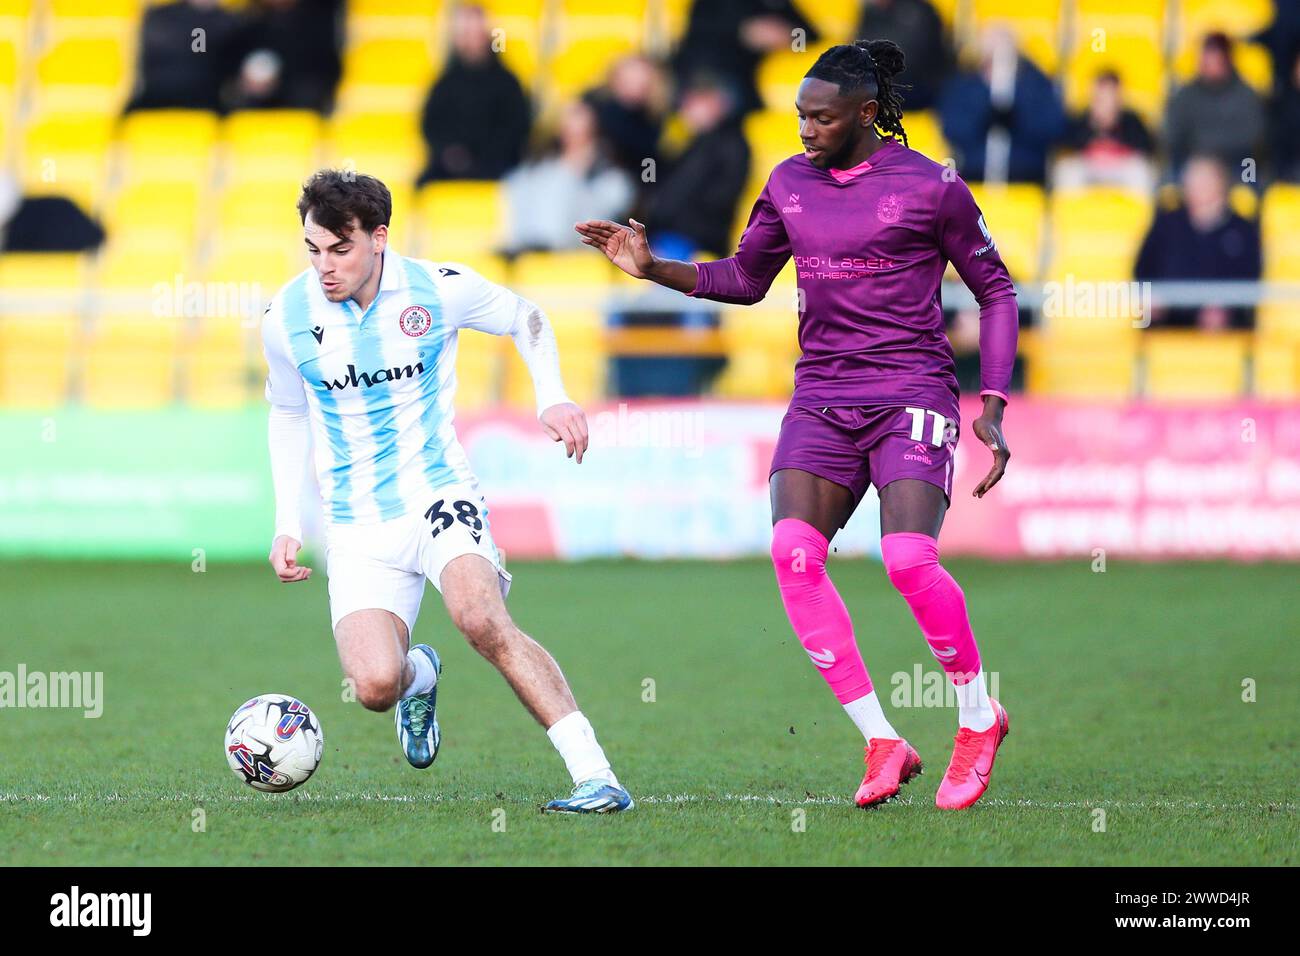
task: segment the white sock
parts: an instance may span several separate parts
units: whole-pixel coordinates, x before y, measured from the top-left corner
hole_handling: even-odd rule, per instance
[[[867,694],[843,705],[845,711],[868,741],[874,737],[898,739],[900,737],[885,717],[876,694],[874,690]]]
[[[405,699],[418,694],[428,693],[437,683],[438,674],[430,658],[424,653],[413,648],[408,651],[406,660],[412,665],[414,675],[410,683],[402,694],[400,699]]]
[[[613,785],[618,787],[618,782],[587,718],[578,710],[562,718],[547,730],[547,735],[563,759],[575,785],[597,777],[605,779]]]
[[[972,681],[960,686],[955,686],[959,711],[959,726],[979,732],[987,730],[995,724],[996,716],[986,689],[984,674],[981,668]]]

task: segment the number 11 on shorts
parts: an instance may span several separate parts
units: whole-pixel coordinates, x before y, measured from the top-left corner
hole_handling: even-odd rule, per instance
[[[908,407],[904,410],[913,417],[910,439],[914,441],[923,441],[925,420],[927,414],[933,419],[932,436],[929,442],[937,447],[942,446],[946,421],[944,416],[940,413],[915,407]]]

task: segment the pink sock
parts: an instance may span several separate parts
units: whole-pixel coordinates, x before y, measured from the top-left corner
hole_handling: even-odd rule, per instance
[[[935,539],[921,533],[895,533],[882,536],[881,543],[883,560],[889,578],[908,603],[933,654],[957,687],[974,679],[981,666],[979,651],[969,621],[963,592],[952,577],[938,562],[938,547]]]
[[[771,553],[783,602],[795,634],[842,704],[850,702],[872,692],[872,685],[855,640],[849,613],[825,570],[828,547],[827,538],[803,520],[786,518],[774,525]]]

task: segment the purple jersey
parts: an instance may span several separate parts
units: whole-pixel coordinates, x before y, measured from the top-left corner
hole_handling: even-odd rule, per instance
[[[1013,285],[967,184],[940,165],[890,139],[867,162],[849,172],[816,169],[802,153],[777,164],[753,208],[736,255],[720,261],[698,263],[698,283],[690,295],[725,302],[751,304],[761,300],[789,257],[793,254],[804,305],[797,334],[803,354],[797,364],[792,405],[817,406],[921,404],[955,416],[958,392],[952,351],[944,331],[939,285],[949,260],[980,304],[981,391],[1007,396],[1017,342],[1017,308]]]

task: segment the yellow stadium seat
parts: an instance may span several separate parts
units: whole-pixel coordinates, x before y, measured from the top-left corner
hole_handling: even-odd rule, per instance
[[[1021,282],[1034,281],[1038,277],[1043,244],[1046,201],[1042,188],[1031,184],[1014,184],[1001,187],[974,184],[971,188],[1001,255],[1014,279]]]
[[[345,50],[343,79],[338,94],[338,112],[344,115],[357,112],[371,113],[382,111],[400,114],[415,113],[419,108],[435,76],[437,51],[433,50],[432,37],[407,37],[369,38],[352,44]]]
[[[727,356],[727,364],[715,382],[714,391],[722,397],[753,399],[777,399],[787,397],[793,385],[793,368],[799,353],[796,316],[791,312],[765,305],[746,308],[725,308],[722,313],[722,339]]]
[[[108,249],[103,255],[92,285],[99,294],[97,303],[100,315],[111,319],[144,320],[160,315],[179,315],[184,308],[185,284],[199,274],[191,268],[189,258],[178,248],[142,248],[135,246],[118,245]]]
[[[331,122],[326,161],[332,166],[374,176],[382,180],[392,189],[401,184],[412,181],[424,163],[425,149],[418,127],[418,117],[413,114],[383,113],[353,113],[334,118]]]
[[[37,77],[42,87],[41,100],[50,107],[60,104],[66,107],[98,112],[114,108],[121,102],[129,75],[125,45],[115,37],[93,36],[73,36],[55,42],[37,64]]]
[[[799,4],[799,9],[813,24],[822,35],[823,39],[830,43],[850,43],[858,38],[853,35],[858,23],[861,4],[855,0],[817,0],[817,2]]]
[[[68,396],[71,369],[81,340],[79,319],[71,315],[45,315],[21,316],[12,315],[0,317],[0,408],[50,408],[62,404]]]
[[[610,65],[620,58],[637,51],[637,43],[634,38],[618,34],[585,37],[568,44],[550,60],[545,70],[546,92],[552,102],[565,103],[602,82]]]
[[[1300,335],[1295,334],[1273,337],[1261,331],[1255,335],[1252,352],[1253,392],[1258,397],[1270,399],[1300,399]]]
[[[195,241],[199,210],[200,184],[191,181],[159,182],[142,181],[127,186],[109,201],[105,219],[109,233],[130,241],[135,248],[152,247],[190,249]]]
[[[761,172],[764,178],[776,164],[791,156],[796,155],[801,149],[797,116],[792,108],[768,109],[755,111],[746,116],[743,122],[744,133],[752,151],[751,169],[756,173]]]
[[[210,259],[204,272],[205,280],[211,282],[243,284],[259,287],[264,303],[279,289],[307,266],[306,258],[298,247],[274,247],[246,249],[235,246],[221,249]]]
[[[265,379],[265,371],[253,360],[241,353],[227,352],[203,352],[194,354],[183,367],[183,386],[186,403],[198,408],[235,408],[254,402],[262,397],[262,385]]]
[[[129,182],[160,182],[183,181],[205,184],[210,177],[218,122],[213,113],[196,110],[135,111],[123,119],[119,136],[121,161],[124,178]]]
[[[416,205],[419,216],[419,228],[425,248],[433,249],[437,258],[456,258],[463,254],[460,250],[477,250],[491,253],[503,240],[504,200],[500,184],[494,181],[444,181],[427,184],[417,194]],[[458,250],[456,256],[441,252],[444,248]]]
[[[1290,339],[1300,341],[1300,302],[1294,301],[1267,302],[1260,305],[1256,313],[1256,328],[1261,337],[1270,340]]]
[[[1179,48],[1197,45],[1206,33],[1221,31],[1233,36],[1242,37],[1250,35],[1268,26],[1273,18],[1273,0],[1180,0],[1178,21],[1179,31]]]
[[[594,4],[582,12],[570,12],[564,9],[553,23],[556,50],[561,51],[578,42],[592,40],[608,42],[612,39],[630,43],[637,48],[643,47],[645,39],[646,16],[643,9],[621,9],[619,2]],[[593,79],[599,81],[599,75],[593,70]]]
[[[1126,281],[1132,277],[1137,252],[1151,222],[1153,207],[1149,197],[1110,187],[1093,187],[1076,191],[1055,191],[1050,202],[1051,226],[1051,264],[1048,271],[1050,277],[1062,279],[1072,274],[1076,280]]]
[[[318,166],[317,156],[323,133],[320,117],[313,112],[302,110],[251,110],[233,113],[225,119],[222,129],[227,181],[239,184],[255,182],[290,182],[297,184],[308,177]]]
[[[57,18],[133,18],[140,15],[144,5],[141,0],[49,0],[50,12]]]
[[[54,253],[6,253],[0,256],[0,291],[17,292],[27,290],[37,293],[46,293],[59,291],[75,292],[81,288],[87,274],[87,257],[80,254]]]
[[[907,134],[909,148],[939,163],[945,163],[954,153],[943,135],[937,112],[929,110],[905,113],[903,119],[903,127]]]
[[[798,88],[805,75],[821,54],[833,44],[819,43],[800,52],[785,50],[770,53],[762,59],[758,68],[756,80],[760,95],[767,109],[793,111]]]
[[[511,283],[521,289],[569,289],[589,293],[602,293],[613,277],[611,261],[584,246],[578,250],[559,252],[527,252],[516,259],[511,270]]]
[[[1145,365],[1145,394],[1151,399],[1185,400],[1206,400],[1236,398],[1243,393],[1245,382],[1245,362],[1250,336],[1236,333],[1207,333],[1199,331],[1167,330],[1147,333],[1143,338]]]
[[[1061,25],[1060,20],[1061,4],[1055,0],[972,0],[971,6],[973,26],[976,30],[995,23],[1006,27],[1012,32],[1022,53],[1050,76],[1059,68],[1059,52]]]
[[[180,338],[180,321],[173,319],[160,319],[144,316],[134,316],[127,318],[100,318],[92,340],[87,344],[83,374],[84,399],[89,406],[103,408],[132,408],[155,407],[168,403],[174,398],[177,349]]]
[[[73,199],[89,211],[99,203],[107,173],[109,152],[113,128],[113,117],[102,114],[69,113],[44,115],[32,121],[24,131],[20,175],[24,190],[29,195],[62,195]]]
[[[460,409],[481,408],[495,405],[499,397],[504,355],[504,350],[508,345],[503,338],[473,330],[463,330],[458,333],[456,407]]]
[[[1094,80],[1102,72],[1113,71],[1120,77],[1123,102],[1139,114],[1150,127],[1159,127],[1166,98],[1168,79],[1163,64],[1161,41],[1158,34],[1122,33],[1115,29],[1106,29],[1099,48],[1094,48],[1090,32],[1081,33],[1075,49],[1067,60],[1063,74],[1066,108],[1072,113],[1086,110]]]
[[[1263,197],[1260,216],[1261,234],[1264,256],[1264,277],[1269,280],[1300,281],[1300,185],[1279,183],[1270,187]]]
[[[1092,335],[1022,335],[1021,347],[1026,359],[1026,387],[1031,394],[1061,398],[1096,400],[1126,400],[1134,394],[1138,338],[1134,330]]]

